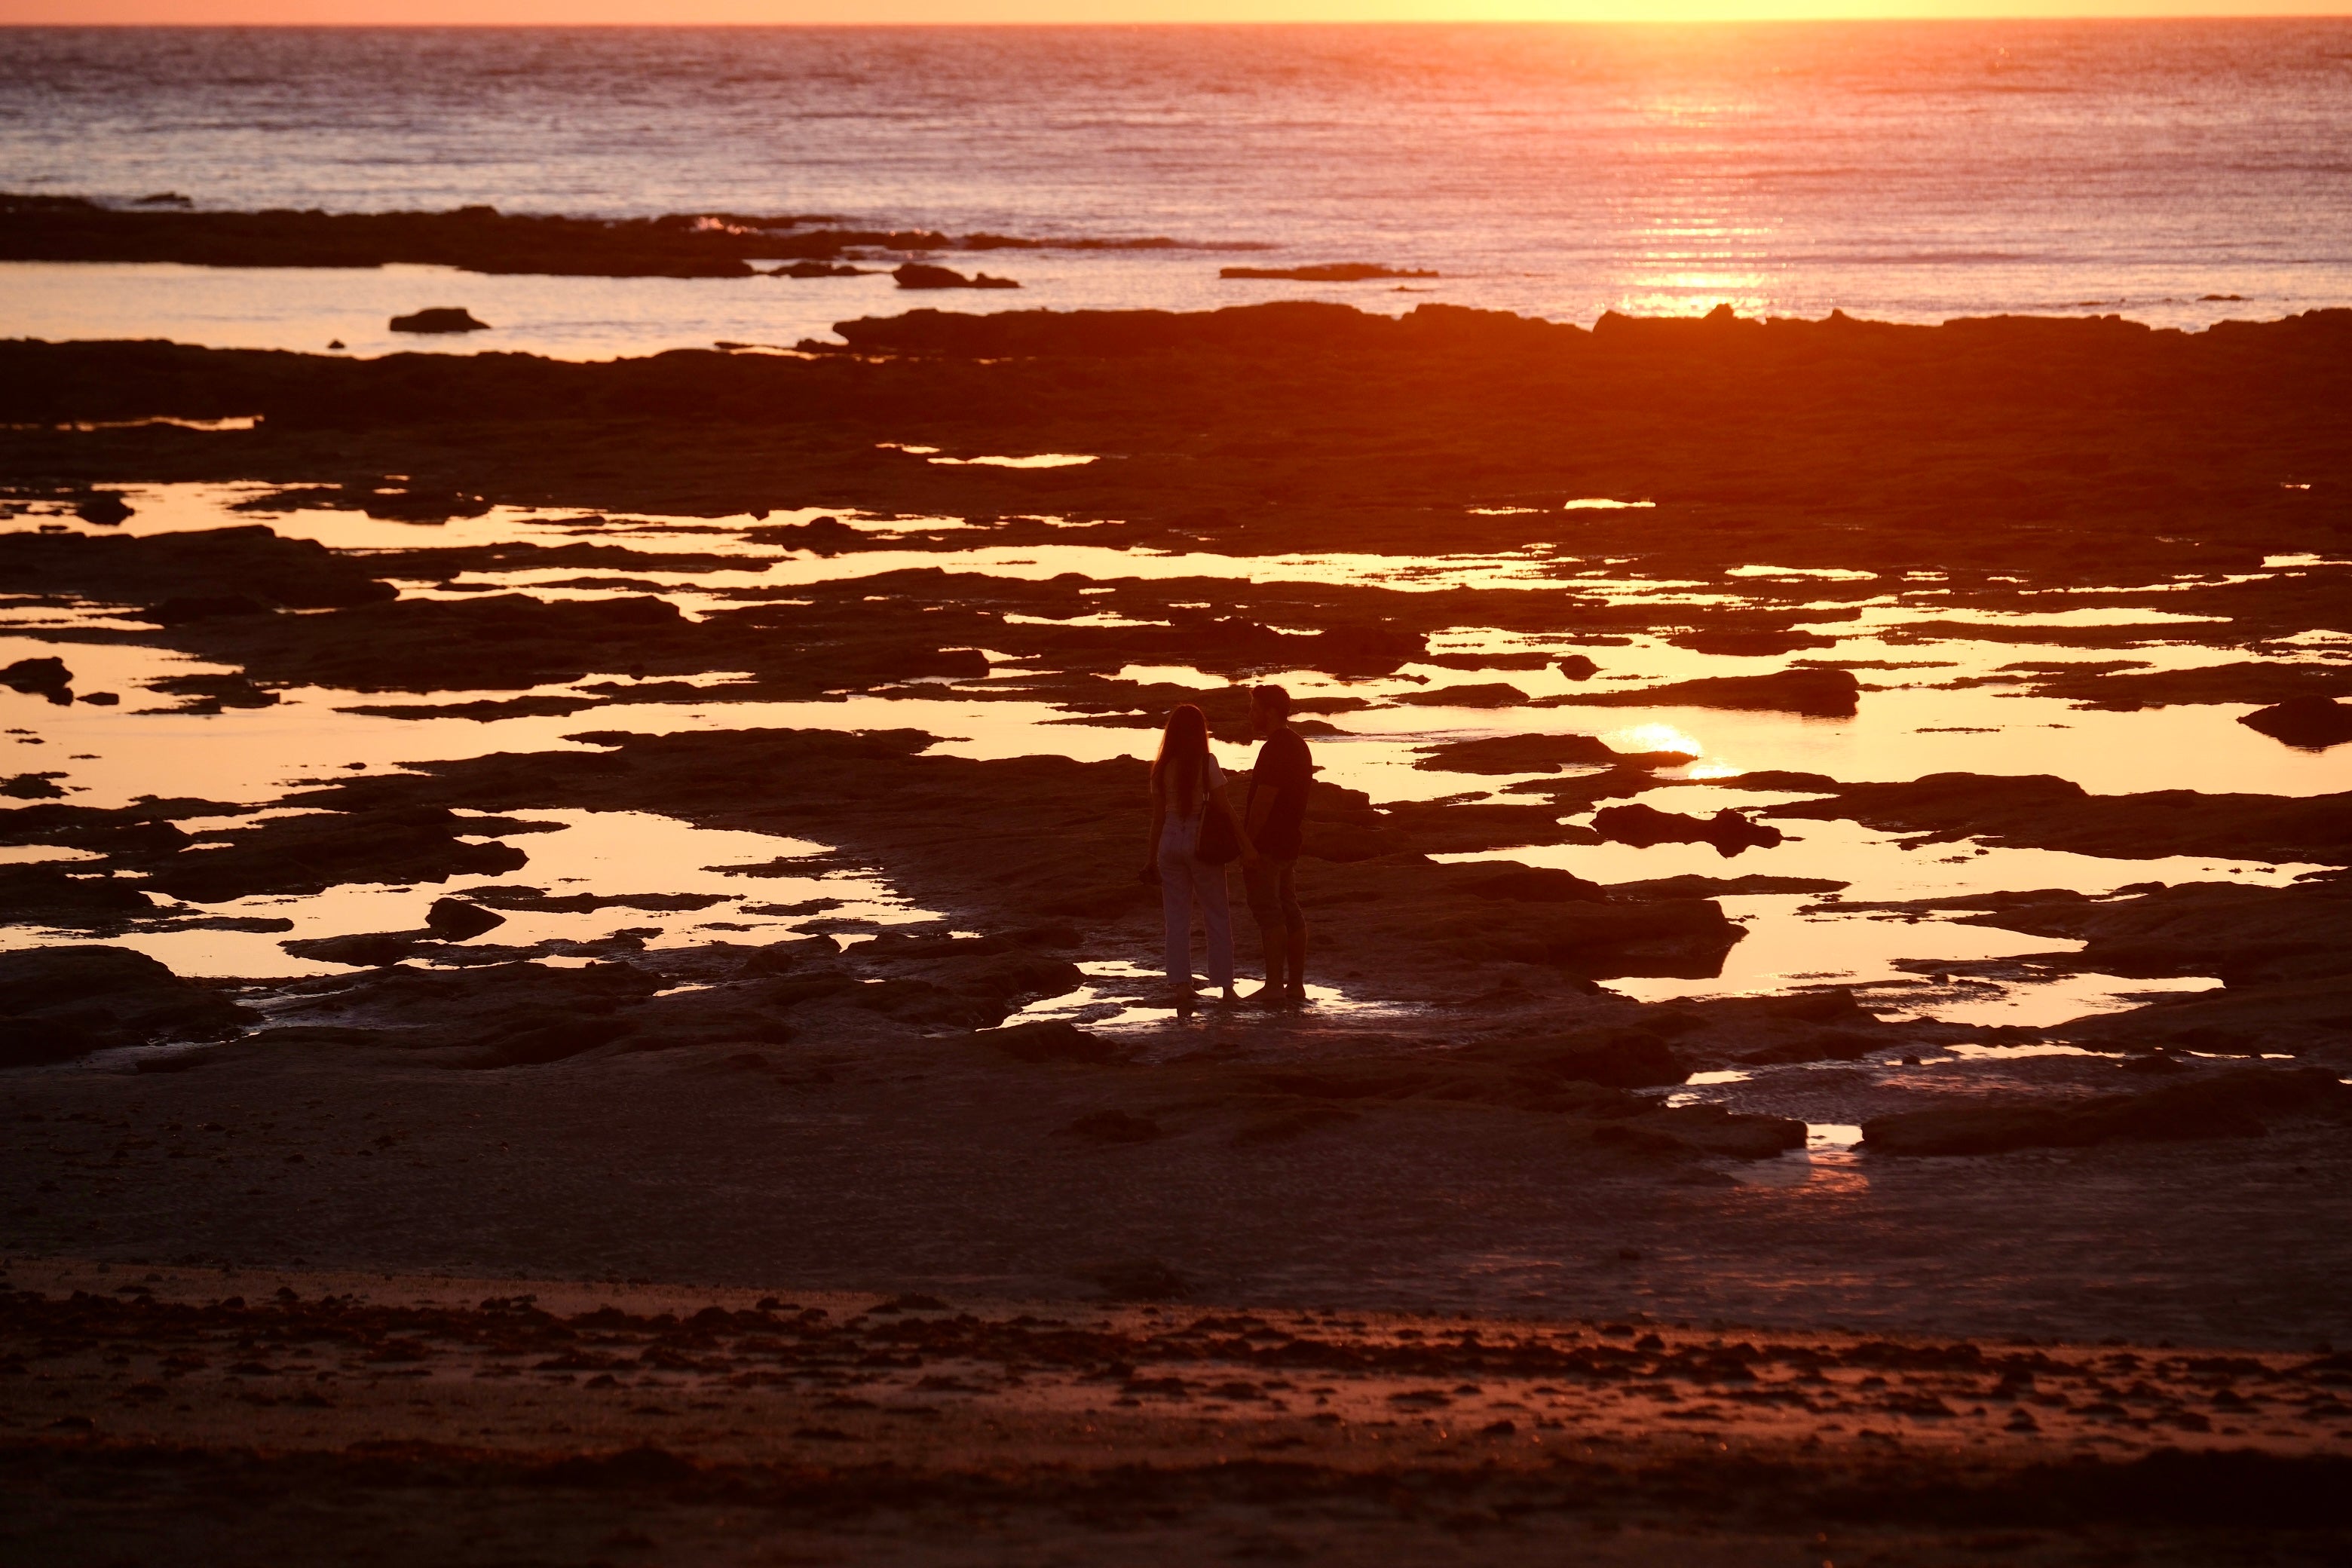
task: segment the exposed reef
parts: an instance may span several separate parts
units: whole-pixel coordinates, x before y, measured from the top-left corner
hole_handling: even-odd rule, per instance
[[[482,205],[444,212],[338,213],[316,211],[216,212],[167,206],[124,211],[68,195],[0,195],[0,259],[87,262],[163,261],[220,267],[372,268],[395,264],[441,265],[480,273],[689,278],[752,276],[754,259],[832,261],[845,251],[1037,248],[1102,249],[1171,248],[1176,242],[1158,238],[1040,240],[982,234],[957,238],[933,231],[856,228],[824,215],[671,214],[651,218],[612,219],[504,213]],[[787,277],[824,275],[784,268]]]
[[[939,313],[843,323],[851,350],[806,358],[686,351],[594,365],[496,354],[350,359],[142,344],[0,344],[0,458],[25,480],[279,475],[313,483],[398,472],[420,489],[546,504],[715,514],[794,505],[854,506],[915,515],[1118,519],[1126,539],[1215,540],[1225,550],[1419,549],[1438,525],[1455,549],[1496,548],[1557,536],[1675,566],[1783,565],[1956,574],[1958,586],[2026,571],[2049,585],[2132,574],[2149,584],[2257,565],[2263,553],[2338,550],[2347,522],[2347,437],[2321,413],[2352,399],[2352,310],[2179,334],[2104,321],[1995,320],[1909,328],[1857,322],[1603,321],[1593,330],[1433,305],[1397,320],[1302,301],[1207,312]],[[2244,614],[2259,602],[2302,619],[2327,596],[2316,576],[2291,612],[2285,585],[2189,587],[2168,597],[2180,614]],[[1110,454],[1081,467],[1029,470],[939,466],[903,451],[909,443],[953,455],[1028,451]],[[43,426],[259,416],[258,429],[209,434],[156,426],[59,435]],[[1558,513],[1563,498],[1646,497],[1654,510]],[[625,447],[627,466],[590,456]]]

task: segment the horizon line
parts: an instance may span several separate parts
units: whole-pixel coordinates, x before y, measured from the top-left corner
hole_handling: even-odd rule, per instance
[[[1129,20],[1003,19],[940,20],[921,19],[745,21],[731,19],[680,20],[483,21],[479,20],[350,21],[132,19],[85,20],[0,18],[0,30],[262,29],[294,31],[437,30],[994,30],[1024,28],[1066,30],[1506,27],[1684,28],[1715,26],[1982,25],[1988,23],[2231,23],[2352,21],[2352,5],[2342,10],[2244,13],[2209,12],[1999,11],[1857,15],[1831,11],[1643,18],[1606,16],[1534,17],[1502,16],[1458,17],[1414,16],[1341,18],[1193,19],[1150,17]]]
[[[739,17],[669,18],[353,20],[125,17],[98,19],[0,16],[0,30],[162,30],[261,29],[290,31],[445,30],[496,31],[674,30],[1111,30],[1538,27],[1666,30],[1719,26],[2032,24],[2262,23],[2352,21],[2352,3],[2326,10],[2267,10],[2263,12],[1971,9],[1965,0],[1951,8],[1856,14],[1830,2],[1822,8],[1748,15],[1730,8],[1710,14],[1656,17],[1601,15],[1536,16],[1506,14],[1465,16],[1405,16],[1231,17],[1140,16],[1129,19],[1047,17],[743,19]]]

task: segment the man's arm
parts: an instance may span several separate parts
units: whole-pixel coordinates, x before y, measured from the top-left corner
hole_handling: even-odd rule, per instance
[[[1253,843],[1260,837],[1281,793],[1277,787],[1260,787],[1255,777],[1246,810],[1245,831]]]

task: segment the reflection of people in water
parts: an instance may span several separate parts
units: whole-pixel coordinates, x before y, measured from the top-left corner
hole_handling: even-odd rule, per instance
[[[1295,886],[1295,871],[1302,843],[1303,823],[1314,768],[1307,743],[1288,724],[1290,700],[1285,688],[1268,684],[1254,689],[1251,710],[1252,731],[1264,740],[1253,770],[1244,816],[1244,840],[1255,850],[1244,866],[1248,902],[1261,931],[1266,984],[1249,999],[1258,1005],[1296,1007],[1305,1005],[1304,972],[1308,933]]]
[[[1205,721],[1200,708],[1187,703],[1171,710],[1150,773],[1151,817],[1144,879],[1158,882],[1162,889],[1166,971],[1180,1016],[1189,1016],[1194,1008],[1190,933],[1196,904],[1208,936],[1208,973],[1228,1004],[1235,1001],[1226,863],[1237,850],[1246,865],[1255,858],[1226,795],[1223,776],[1209,749]],[[1231,847],[1203,842],[1204,827],[1210,839],[1227,838]]]

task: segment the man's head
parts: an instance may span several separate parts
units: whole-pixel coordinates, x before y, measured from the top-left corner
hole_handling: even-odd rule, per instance
[[[1285,724],[1290,711],[1290,698],[1286,689],[1278,685],[1262,684],[1252,689],[1251,720],[1254,731],[1261,737],[1270,735]]]

